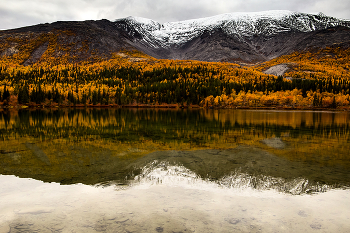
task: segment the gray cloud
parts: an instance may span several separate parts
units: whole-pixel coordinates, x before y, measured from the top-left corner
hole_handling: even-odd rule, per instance
[[[61,20],[86,20],[90,19],[95,20],[103,18],[113,20],[129,16],[136,16],[148,18],[161,22],[177,21],[211,16],[224,13],[235,12],[248,12],[272,10],[288,10],[309,13],[323,12],[327,15],[345,19],[350,19],[350,1],[338,0],[291,0],[287,1],[273,0],[268,0],[264,1],[258,0],[98,0],[34,0],[30,1],[24,0],[12,0],[4,4],[0,4],[0,29],[7,29]]]

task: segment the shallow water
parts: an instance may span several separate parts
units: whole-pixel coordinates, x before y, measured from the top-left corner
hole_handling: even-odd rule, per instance
[[[194,182],[190,180],[173,176],[166,178],[165,182],[156,184],[145,181],[128,189],[122,190],[111,186],[104,188],[77,184],[68,186],[9,176],[0,176],[0,181],[3,187],[1,192],[0,227],[0,232],[96,232],[100,231],[115,232],[231,232],[235,231],[252,232],[348,232],[350,211],[348,207],[350,203],[349,190],[335,190],[315,195],[290,195],[282,194],[272,190],[266,191],[259,191],[252,189],[224,189],[210,182]]]
[[[348,232],[350,228],[349,191],[350,175],[349,156],[350,114],[343,112],[216,110],[194,110],[190,111],[117,109],[67,110],[0,112],[0,232],[234,232]]]

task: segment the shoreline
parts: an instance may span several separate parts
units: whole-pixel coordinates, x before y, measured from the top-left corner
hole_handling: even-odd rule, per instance
[[[208,107],[204,107],[197,105],[191,105],[169,104],[157,104],[153,105],[149,104],[134,104],[120,105],[116,104],[102,105],[88,105],[78,104],[74,105],[60,104],[54,104],[49,105],[41,104],[30,104],[28,105],[16,105],[0,106],[0,111],[5,110],[20,110],[27,109],[31,110],[36,109],[83,109],[92,108],[90,109],[99,108],[118,108],[151,109],[212,109],[229,109],[236,110],[234,109],[247,110],[272,110],[299,111],[350,111],[350,107],[329,108],[315,107],[300,107],[278,106],[269,106],[271,107],[264,106],[260,107],[238,106],[230,106],[214,107],[212,106]]]

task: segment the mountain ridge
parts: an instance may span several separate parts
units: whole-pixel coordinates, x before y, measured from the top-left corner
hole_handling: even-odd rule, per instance
[[[333,17],[328,17],[321,13],[317,14],[310,14],[288,11],[267,11],[269,12],[245,13],[232,13],[198,19],[161,24],[153,20],[135,17],[130,17],[114,21],[120,29],[139,35],[132,41],[132,45],[144,52],[158,58],[185,59],[192,59],[210,61],[218,61],[227,60],[252,62],[269,60],[285,53],[279,53],[268,55],[266,51],[259,51],[259,48],[266,47],[266,43],[262,46],[261,41],[265,42],[268,40],[281,41],[285,40],[291,45],[295,44],[295,41],[290,41],[288,37],[294,38],[305,37],[309,37],[307,34],[333,27],[350,27],[350,21],[341,20]],[[204,45],[193,46],[198,39],[203,39],[209,41]],[[208,47],[217,52],[208,54]],[[216,34],[221,32],[221,40]],[[302,43],[302,38],[299,38],[298,43]],[[285,43],[278,43],[280,48]],[[271,54],[271,47],[268,49]],[[215,38],[210,41],[209,38]],[[206,51],[203,55],[203,49]],[[290,48],[289,52],[294,50]]]
[[[170,43],[180,43],[184,41],[183,38],[190,33],[190,38],[201,31],[214,29],[220,27],[228,34],[234,34],[240,37],[244,36],[261,35],[259,34],[270,35],[285,31],[297,31],[306,32],[324,29],[329,27],[340,26],[350,26],[350,20],[349,22],[324,15],[323,13],[313,14],[309,14],[290,11],[266,11],[262,12],[251,12],[245,13],[241,12],[233,13],[229,13],[203,18],[173,22],[169,22],[162,24],[154,20],[138,17],[129,17],[115,20],[114,22],[126,21],[142,31],[147,31],[153,34],[155,39],[169,41],[170,39]],[[260,25],[264,23],[266,25]]]
[[[320,13],[316,14],[310,14],[288,11],[269,11],[254,13],[230,13],[204,18],[174,22],[170,22],[162,24],[150,19],[135,17],[129,17],[116,20],[60,21],[49,24],[41,24],[20,28],[0,31],[0,57],[11,56],[21,52],[26,44],[44,34],[49,38],[51,33],[56,33],[58,43],[69,50],[62,52],[62,48],[52,46],[47,40],[43,39],[28,50],[31,55],[35,54],[35,59],[26,58],[21,63],[28,65],[39,61],[42,54],[51,46],[52,56],[59,57],[61,53],[69,54],[77,60],[86,60],[94,54],[101,57],[108,58],[114,53],[124,49],[135,49],[159,59],[189,59],[205,61],[224,61],[250,63],[267,61],[279,56],[293,52],[338,45],[348,47],[350,43],[350,21],[337,19]],[[66,36],[58,35],[60,31],[70,31]],[[77,51],[77,49],[86,46],[85,52]]]

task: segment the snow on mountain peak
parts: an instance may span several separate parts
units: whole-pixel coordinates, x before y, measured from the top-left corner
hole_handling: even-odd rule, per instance
[[[127,21],[138,33],[142,35],[144,41],[153,47],[165,47],[178,46],[200,35],[205,31],[210,31],[216,28],[220,28],[226,34],[235,36],[239,39],[245,37],[255,35],[263,35],[268,36],[285,31],[299,31],[306,32],[326,28],[326,27],[340,25],[342,21],[331,17],[328,17],[321,13],[315,14],[307,14],[284,10],[272,10],[274,11],[252,12],[243,12],[229,13],[203,18],[173,22],[169,22],[162,24],[153,20],[139,17],[130,17],[123,19],[117,20],[116,23],[121,20]]]
[[[241,19],[246,20],[251,20],[255,21],[262,18],[279,19],[293,14],[297,12],[295,12],[284,10],[276,10],[272,11],[252,12],[241,12],[227,13],[214,16],[196,19],[176,22],[171,22],[168,24],[174,24],[179,23],[183,24],[195,22],[198,23],[211,24],[215,22],[218,22],[230,20],[237,20]]]
[[[155,30],[159,30],[161,26],[161,24],[151,19],[144,18],[140,17],[128,16],[130,17],[124,18],[128,21],[133,22],[133,23],[142,25],[145,29],[153,31]]]

